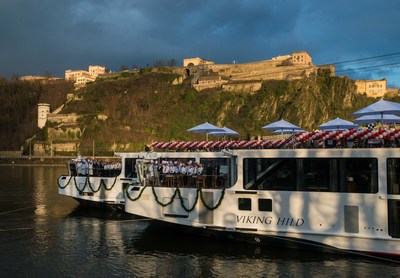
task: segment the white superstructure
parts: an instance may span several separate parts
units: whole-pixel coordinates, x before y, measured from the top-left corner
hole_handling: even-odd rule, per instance
[[[190,152],[150,153],[135,161],[137,165],[139,183],[130,185],[126,193],[125,212],[158,220],[164,222],[197,228],[199,232],[227,233],[233,238],[244,236],[250,241],[261,244],[270,241],[346,251],[353,251],[400,256],[400,155],[398,148],[321,148],[317,149],[276,149],[236,150],[220,152]],[[152,165],[186,166],[195,163],[203,167],[203,173],[195,175],[176,173],[162,173],[162,166],[154,173]]]

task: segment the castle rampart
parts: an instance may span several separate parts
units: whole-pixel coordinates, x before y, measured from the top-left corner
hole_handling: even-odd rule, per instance
[[[71,114],[48,114],[47,116],[47,120],[50,122],[56,123],[71,124],[75,124],[77,120],[79,117],[77,114],[73,113]]]
[[[197,90],[220,87],[222,84],[225,89],[229,91],[236,91],[240,86],[237,82],[272,80],[276,79],[281,80],[285,79],[290,80],[297,79],[308,76],[312,73],[316,73],[319,68],[326,68],[330,70],[333,77],[335,74],[335,65],[319,66],[312,64],[312,59],[306,50],[292,53],[292,55],[287,55],[275,57],[270,60],[266,60],[239,64],[216,64],[212,61],[208,61],[197,58],[184,59],[184,65],[193,65],[186,68],[186,73],[195,74],[194,78],[193,87]],[[221,81],[216,81],[214,77],[206,76],[210,72],[221,77]],[[259,86],[243,86],[247,90],[257,89]],[[231,82],[236,82],[234,86],[230,86]],[[201,77],[205,74],[204,78]]]

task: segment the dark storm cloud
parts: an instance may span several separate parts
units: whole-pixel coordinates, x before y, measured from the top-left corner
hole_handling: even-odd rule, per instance
[[[400,39],[400,32],[397,31],[400,21],[397,13],[400,9],[400,2],[391,0],[379,1],[348,1],[340,0],[336,1],[256,0],[242,1],[236,0],[206,0],[202,1],[182,0],[123,0],[115,1],[93,0],[40,0],[2,0],[0,5],[0,76],[9,77],[12,73],[40,75],[48,71],[62,77],[65,69],[84,69],[90,64],[100,64],[117,71],[121,65],[151,65],[157,60],[177,59],[179,65],[185,57],[200,57],[220,63],[230,63],[234,61],[241,63],[269,59],[275,56],[289,54],[294,51],[307,50],[312,56],[315,64],[324,64],[397,52]],[[376,71],[352,71],[357,78],[379,78],[384,74],[391,78],[399,78],[395,67],[384,68],[376,65]],[[342,64],[339,69],[358,68],[363,65],[354,64]]]
[[[308,49],[314,58],[314,62],[318,64],[333,63],[383,55],[399,52],[400,33],[396,27],[400,22],[398,15],[400,8],[400,1],[340,1],[329,2],[321,1],[314,1],[313,5],[306,9],[304,19],[298,32],[306,35],[309,39]],[[384,57],[356,62],[343,63],[337,66],[338,75],[347,75],[355,79],[379,79],[387,77],[390,85],[400,86],[399,77],[400,55]]]

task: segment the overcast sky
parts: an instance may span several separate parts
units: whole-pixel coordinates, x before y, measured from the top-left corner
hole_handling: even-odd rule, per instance
[[[199,1],[182,0],[0,0],[0,76],[10,78],[13,73],[20,75],[41,75],[50,71],[54,76],[63,77],[65,69],[87,69],[88,65],[102,65],[116,72],[123,65],[153,66],[154,61],[175,59],[181,67],[183,58],[199,57],[219,63],[241,63],[264,60],[302,50],[307,50],[313,58],[313,63],[317,65],[337,63],[337,75],[347,75],[354,79],[376,79],[387,78],[389,87],[400,87],[400,0],[337,0],[333,1],[317,0],[205,0]]]

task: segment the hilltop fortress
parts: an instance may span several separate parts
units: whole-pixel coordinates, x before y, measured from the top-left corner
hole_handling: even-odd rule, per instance
[[[247,63],[217,64],[213,61],[207,60],[197,57],[183,59],[183,67],[169,67],[167,72],[172,72],[182,75],[173,82],[173,84],[179,84],[185,79],[190,79],[192,85],[198,92],[206,89],[215,88],[230,92],[254,92],[260,89],[264,80],[292,80],[299,79],[310,76],[311,73],[315,73],[320,69],[326,69],[330,71],[331,76],[336,76],[336,70],[333,64],[317,66],[313,64],[311,55],[305,50],[286,55],[278,56],[268,60]],[[65,70],[65,79],[73,81],[76,89],[83,88],[88,82],[93,82],[98,78],[118,78],[124,74],[129,76],[138,74],[140,70],[136,69],[131,71],[125,70],[121,72],[109,73],[104,66],[89,66],[89,70]],[[379,80],[356,80],[357,93],[363,94],[364,93],[371,97],[381,97],[388,92],[398,93],[399,89],[388,89],[386,79]],[[166,68],[155,68],[151,70],[162,72]]]
[[[307,51],[294,52],[290,55],[279,56],[268,60],[239,64],[216,64],[212,61],[205,60],[198,57],[194,58],[187,58],[183,60],[184,77],[192,77],[192,84],[195,89],[199,91],[210,88],[221,88],[225,91],[229,91],[233,92],[238,91],[251,92],[259,90],[263,80],[281,80],[285,79],[288,80],[299,79],[308,76],[312,73],[322,68],[330,70],[332,76],[336,75],[334,65],[315,66],[312,62],[312,58]]]
[[[176,67],[171,70],[183,76],[175,84],[181,83],[182,79],[191,78],[192,86],[199,91],[211,88],[220,88],[225,91],[236,92],[254,92],[261,88],[263,80],[291,80],[306,77],[322,68],[329,69],[333,77],[335,74],[335,69],[334,65],[329,65],[317,66],[312,63],[312,58],[307,51],[294,52],[290,55],[277,56],[270,60],[266,60],[239,64],[235,63],[231,64],[217,64],[214,62],[197,57],[183,59],[183,67]],[[96,77],[109,77],[113,74],[106,73],[105,67],[99,66],[89,66],[89,71],[81,70],[65,70],[65,79],[74,81],[77,89],[86,85],[86,83],[95,81]]]
[[[299,79],[310,76],[311,73],[315,73],[320,69],[326,69],[330,71],[331,76],[336,76],[336,70],[334,64],[322,65],[314,65],[310,54],[306,51],[298,51],[291,54],[274,57],[268,60],[244,63],[239,64],[235,62],[231,64],[217,64],[213,61],[207,60],[197,57],[183,59],[183,67],[172,66],[149,68],[143,68],[147,71],[176,73],[182,75],[172,82],[175,85],[182,83],[183,79],[190,79],[193,87],[198,91],[214,88],[229,92],[254,92],[260,89],[264,80],[292,80]],[[65,80],[74,82],[75,90],[84,87],[89,83],[94,82],[99,78],[115,80],[121,78],[131,77],[140,74],[141,70],[135,68],[130,71],[126,70],[118,72],[111,72],[103,66],[94,66],[90,65],[87,70],[71,70],[69,69],[65,71]],[[387,88],[387,80],[385,78],[378,80],[355,80],[356,89],[356,93],[365,94],[370,97],[382,97],[387,93],[399,94],[399,88]],[[23,76],[19,78],[22,81],[47,83],[60,80],[62,78],[54,78],[42,76]]]

